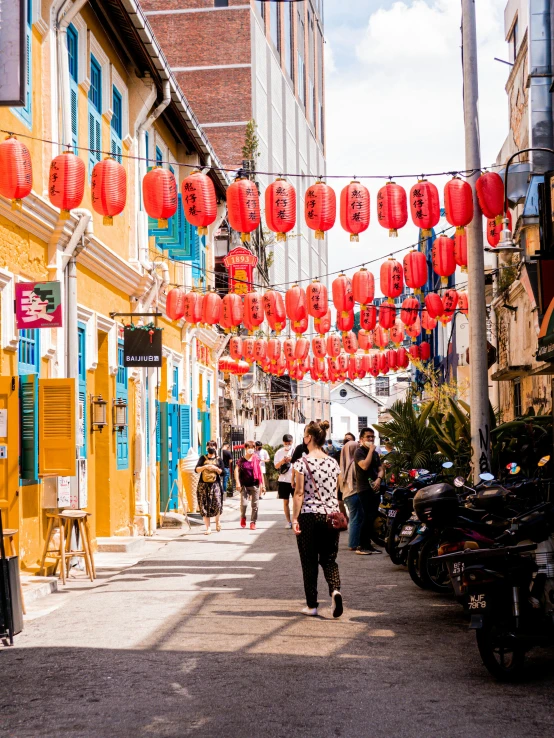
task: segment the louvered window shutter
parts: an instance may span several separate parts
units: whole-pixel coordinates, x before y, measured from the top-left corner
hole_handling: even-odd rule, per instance
[[[156,461],[160,463],[161,455],[161,414],[160,405],[159,401],[156,401]]]
[[[39,391],[38,415],[39,435],[39,476],[74,476],[76,472],[76,409],[75,378],[60,378],[56,379],[38,379]]]
[[[191,407],[188,405],[180,405],[179,408],[180,436],[180,458],[185,458],[191,446]]]
[[[20,442],[21,455],[20,460],[20,478],[27,480],[38,480],[38,421],[37,417],[38,401],[38,377],[34,374],[20,376],[20,431],[21,435]]]

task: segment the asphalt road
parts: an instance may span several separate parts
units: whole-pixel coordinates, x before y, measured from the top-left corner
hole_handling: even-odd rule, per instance
[[[299,560],[293,533],[285,528],[278,500],[264,499],[257,531],[240,530],[236,513],[229,515],[222,532],[205,538],[199,529],[173,541],[135,566],[105,580],[97,589],[71,592],[56,610],[29,623],[12,648],[0,648],[0,735],[12,738],[118,738],[194,736],[216,738],[274,737],[411,738],[530,738],[552,736],[554,654],[539,653],[529,661],[529,678],[522,684],[505,686],[494,682],[483,667],[459,607],[451,600],[416,589],[406,571],[392,565],[386,556],[361,557],[347,551],[344,535],[339,558],[346,610],[338,621],[331,619],[326,589],[320,575],[321,617],[313,620],[298,613],[304,604]]]

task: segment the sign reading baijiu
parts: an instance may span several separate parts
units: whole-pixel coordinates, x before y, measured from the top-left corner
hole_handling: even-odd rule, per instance
[[[244,247],[240,246],[229,252],[223,259],[224,263],[229,275],[229,292],[233,292],[241,294],[245,294],[252,291],[253,272],[258,262],[258,257]]]
[[[123,365],[126,367],[162,367],[162,329],[138,327],[130,327],[124,326],[124,358]]]
[[[62,327],[61,283],[57,281],[49,282],[24,282],[16,283],[15,288],[16,312],[16,322],[18,330],[25,329],[55,328]]]

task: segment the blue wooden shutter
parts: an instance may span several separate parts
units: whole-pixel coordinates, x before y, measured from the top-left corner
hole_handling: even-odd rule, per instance
[[[129,463],[128,424],[121,430],[116,430],[116,466],[118,470],[128,469]],[[116,379],[116,400],[121,399],[128,403],[128,383],[127,370],[123,365],[124,350],[122,341],[118,343],[118,365]]]
[[[32,34],[32,3],[28,1],[27,8],[25,30],[26,60],[25,75],[25,107],[17,107],[12,109],[23,121],[30,129],[32,126]]]
[[[78,138],[78,33],[72,23],[67,30],[67,40],[70,86],[70,110],[71,118],[72,144],[75,154],[77,154]]]
[[[156,400],[156,461],[160,463],[161,455],[161,413],[160,404],[158,400]]]
[[[87,458],[87,443],[88,439],[87,426],[87,412],[86,357],[86,328],[83,324],[79,324],[78,329],[78,397],[79,401],[78,420],[81,433],[82,445],[78,448],[80,458]]]
[[[27,480],[38,480],[38,420],[37,416],[38,402],[38,376],[34,374],[20,375],[20,446],[21,450],[20,465],[20,478]]]
[[[180,444],[179,448],[180,452],[180,458],[185,458],[191,446],[191,407],[188,405],[179,405],[179,412],[180,436]]]
[[[90,80],[88,113],[89,123],[89,157],[89,177],[92,172],[94,165],[101,160],[102,140],[102,71],[100,66],[96,59],[91,54],[90,67]]]
[[[123,115],[122,96],[114,85],[112,92],[112,107],[113,113],[111,121],[111,153],[120,164],[122,160],[122,135],[123,123],[122,119]]]

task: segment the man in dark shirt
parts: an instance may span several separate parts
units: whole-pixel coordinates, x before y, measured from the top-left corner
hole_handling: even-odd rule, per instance
[[[364,519],[361,536],[361,545],[357,552],[362,555],[366,555],[370,553],[383,553],[372,545],[372,533],[379,506],[379,493],[381,482],[385,474],[380,458],[375,446],[375,434],[372,428],[364,428],[360,431],[359,446],[355,451],[354,459],[356,466],[356,487],[362,506],[364,514]]]
[[[221,457],[223,468],[223,476],[222,481],[224,493],[227,491],[228,483],[230,475],[230,467],[232,459],[232,455],[230,449],[229,443],[223,443],[221,453]]]

